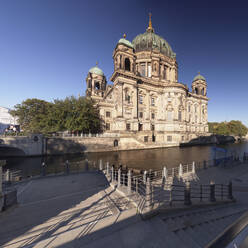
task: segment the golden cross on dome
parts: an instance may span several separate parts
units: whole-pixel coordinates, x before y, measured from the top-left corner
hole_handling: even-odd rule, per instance
[[[152,14],[150,12],[149,14],[149,25],[147,29],[147,31],[155,32],[154,31],[154,30],[152,26],[152,23],[151,18]]]
[[[98,61],[96,61],[96,66],[98,66]]]
[[[124,32],[123,36],[124,40],[126,38],[126,34]]]

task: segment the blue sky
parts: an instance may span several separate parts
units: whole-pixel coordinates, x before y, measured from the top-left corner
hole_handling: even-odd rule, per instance
[[[179,67],[179,81],[191,87],[192,80],[199,70],[207,80],[209,103],[209,121],[221,121],[235,119],[241,120],[248,126],[247,94],[248,90],[247,76],[248,66],[248,34],[247,30],[248,24],[247,6],[246,1],[211,0],[199,1],[183,0],[165,1],[118,0],[112,1],[108,0],[102,1],[72,0],[0,0],[0,106],[12,107],[28,98],[38,98],[50,101],[72,95],[85,94],[85,79],[88,71],[97,61],[107,77],[108,81],[113,71],[112,51],[124,32],[131,42],[135,36],[146,31],[148,23],[148,13],[152,11],[152,21],[155,32],[167,40],[176,54]]]

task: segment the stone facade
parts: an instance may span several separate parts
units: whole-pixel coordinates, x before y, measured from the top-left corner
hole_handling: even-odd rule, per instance
[[[86,79],[87,86],[86,95],[95,100],[100,110],[100,114],[105,123],[105,132],[117,132],[123,135],[130,135],[140,141],[146,143],[167,144],[185,142],[190,140],[198,136],[208,134],[208,122],[207,109],[208,105],[207,90],[207,84],[205,78],[199,74],[194,79],[192,83],[192,90],[190,91],[186,85],[178,82],[178,67],[175,54],[167,42],[155,33],[150,20],[149,26],[144,34],[140,34],[134,39],[132,43],[126,39],[125,35],[117,44],[113,53],[114,67],[114,71],[110,79],[114,85],[108,85],[103,72],[98,66],[91,68]]]

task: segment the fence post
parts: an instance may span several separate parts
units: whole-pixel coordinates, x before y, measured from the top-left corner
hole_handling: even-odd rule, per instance
[[[107,162],[106,165],[106,174],[108,178],[109,176],[109,162]]]
[[[128,183],[127,181],[128,185],[128,192],[130,195],[131,191],[131,180],[132,174],[130,169],[128,172]]]
[[[46,174],[46,165],[44,161],[41,166],[42,166],[42,176],[45,176]]]
[[[6,181],[9,183],[11,180],[11,176],[10,171],[11,170],[7,169],[6,174]]]
[[[99,170],[102,171],[103,169],[103,164],[102,159],[100,159],[99,164]]]
[[[232,181],[230,181],[228,185],[228,199],[233,200],[232,187]]]
[[[191,205],[191,188],[190,183],[188,180],[185,184],[184,193],[184,205]]]
[[[168,176],[168,172],[166,166],[164,166],[163,169],[163,176],[165,180],[165,182]]]
[[[179,178],[182,178],[183,174],[183,168],[181,163],[180,162],[179,169]]]
[[[2,195],[2,177],[3,173],[2,170],[3,172],[2,167],[3,166],[7,163],[5,162],[7,161],[4,160],[0,161],[0,198]]]
[[[203,163],[203,169],[206,169],[207,167],[206,160],[204,160]]]
[[[216,201],[215,196],[215,184],[212,180],[210,183],[210,202],[215,202]]]
[[[114,166],[112,164],[111,173],[111,181],[113,184],[114,180]]]
[[[86,159],[85,162],[85,170],[88,171],[89,167],[88,159]]]
[[[145,169],[143,176],[143,182],[145,185],[147,176],[147,171]]]
[[[69,168],[69,161],[67,159],[65,163],[66,167],[66,172],[68,175],[70,171]]]
[[[118,171],[118,182],[117,187],[119,188],[121,185],[121,168],[119,168]]]
[[[214,166],[217,166],[217,159],[215,157],[214,162]]]
[[[192,173],[195,174],[196,172],[195,166],[195,162],[193,160],[192,165]]]
[[[151,204],[152,206],[151,197],[151,184],[150,179],[148,176],[146,183],[146,205],[148,210],[151,210]]]
[[[138,193],[138,177],[136,177],[136,193]]]
[[[200,200],[202,203],[202,185],[200,185]]]

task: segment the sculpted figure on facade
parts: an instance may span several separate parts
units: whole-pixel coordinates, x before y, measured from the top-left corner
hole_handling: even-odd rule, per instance
[[[178,143],[187,141],[198,136],[205,135],[208,133],[207,113],[208,100],[207,95],[207,83],[205,78],[199,73],[195,76],[191,85],[191,92],[185,84],[178,82],[178,67],[175,54],[167,41],[155,33],[152,24],[150,15],[149,25],[145,33],[136,36],[131,43],[125,36],[119,40],[113,52],[114,71],[110,79],[114,85],[107,84],[106,78],[103,72],[97,65],[89,70],[86,80],[87,87],[86,91],[86,95],[94,99],[100,110],[100,114],[105,123],[105,132],[125,134],[132,135],[142,142],[171,143]]]

